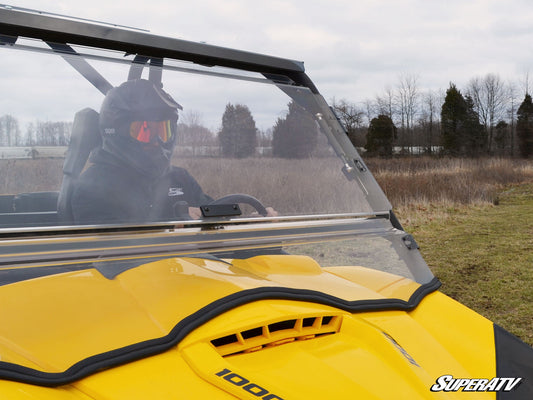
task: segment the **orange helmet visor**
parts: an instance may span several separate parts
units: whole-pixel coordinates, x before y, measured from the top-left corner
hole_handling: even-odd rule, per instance
[[[130,128],[130,136],[140,142],[145,143],[149,143],[158,137],[161,142],[166,143],[171,140],[173,135],[170,120],[164,121],[135,121],[131,123]]]

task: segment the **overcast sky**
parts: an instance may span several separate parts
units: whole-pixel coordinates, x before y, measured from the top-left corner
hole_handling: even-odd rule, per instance
[[[146,0],[142,1],[122,0],[57,1],[31,0],[5,1],[10,5],[47,11],[147,29],[154,33],[195,41],[295,59],[304,62],[308,74],[328,101],[334,98],[357,102],[382,94],[387,86],[395,88],[401,74],[417,75],[420,89],[445,90],[453,81],[461,90],[472,77],[493,73],[497,74],[505,81],[513,81],[523,92],[525,78],[533,63],[533,0],[448,0],[444,1],[424,0],[282,0],[256,1],[234,0]]]

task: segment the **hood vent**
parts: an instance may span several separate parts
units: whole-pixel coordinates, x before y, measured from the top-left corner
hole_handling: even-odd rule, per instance
[[[239,353],[247,353],[299,340],[307,340],[328,334],[333,334],[339,332],[342,320],[342,315],[328,315],[326,316],[319,316],[291,319],[274,322],[217,338],[211,340],[211,343],[219,354],[223,356],[232,355]]]

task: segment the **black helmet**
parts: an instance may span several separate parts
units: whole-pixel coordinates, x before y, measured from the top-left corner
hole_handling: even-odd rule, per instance
[[[148,80],[137,79],[128,81],[110,90],[103,101],[100,113],[100,128],[103,140],[103,149],[112,154],[142,174],[154,178],[159,176],[165,172],[169,166],[176,138],[178,109],[183,109],[173,98],[160,87]]]

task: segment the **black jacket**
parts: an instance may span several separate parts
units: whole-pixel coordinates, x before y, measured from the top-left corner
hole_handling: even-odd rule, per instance
[[[73,190],[71,204],[75,223],[92,224],[121,223],[156,221],[182,219],[189,219],[187,208],[208,204],[213,199],[203,193],[199,184],[185,169],[177,167],[171,167],[168,172],[156,180],[141,175],[102,149],[98,149],[91,158],[92,165],[80,176]]]

